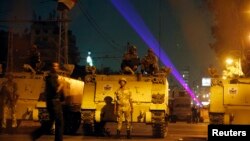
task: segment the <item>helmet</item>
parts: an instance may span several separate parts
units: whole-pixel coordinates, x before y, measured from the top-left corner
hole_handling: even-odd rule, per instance
[[[119,84],[121,81],[124,81],[126,84],[127,82],[126,78],[120,78],[119,80]]]
[[[138,48],[134,45],[130,45],[129,48],[130,51],[136,51],[137,49]]]
[[[131,45],[131,49],[137,49],[137,47],[135,45]]]
[[[53,62],[52,65],[52,67],[59,67],[59,63],[55,62]]]

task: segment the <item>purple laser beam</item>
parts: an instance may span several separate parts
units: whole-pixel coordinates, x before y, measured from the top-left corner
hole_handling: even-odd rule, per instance
[[[129,2],[128,0],[111,0],[112,3],[115,7],[126,20],[137,33],[151,49],[155,52],[159,51],[160,53],[161,51],[161,55],[156,54],[160,59],[163,63],[164,65],[170,67],[172,71],[172,74],[175,78],[196,102],[197,104],[201,105],[201,104],[194,94],[194,93],[188,86],[180,74],[172,63],[169,58],[165,52],[160,46],[159,42],[156,39],[151,33],[149,29],[147,27],[143,20],[136,11],[133,7]]]

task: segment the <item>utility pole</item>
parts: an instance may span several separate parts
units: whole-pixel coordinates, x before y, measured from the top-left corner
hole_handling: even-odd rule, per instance
[[[63,22],[59,22],[59,35],[58,52],[58,63],[63,64],[68,64],[68,21],[67,23],[68,17],[68,9],[64,8],[66,9],[58,10],[59,16],[59,20]]]
[[[71,10],[74,6],[77,0],[58,0],[58,8],[57,8],[59,15],[59,20],[63,21],[63,22],[59,22],[59,39],[58,56],[58,63],[63,64],[68,64],[68,22],[66,22],[64,21],[68,20],[68,14],[69,10]]]
[[[8,53],[7,58],[7,69],[6,67],[7,72],[12,72],[13,70],[13,32],[12,28],[9,29],[8,38],[8,48],[7,51],[8,51],[7,55]]]

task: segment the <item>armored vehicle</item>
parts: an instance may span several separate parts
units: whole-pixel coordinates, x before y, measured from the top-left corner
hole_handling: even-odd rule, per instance
[[[115,92],[119,87],[118,80],[122,77],[127,80],[127,87],[129,87],[132,92],[133,109],[132,118],[132,123],[139,123],[152,124],[152,133],[154,137],[162,138],[166,136],[167,132],[167,126],[168,104],[168,82],[165,75],[161,76],[153,75],[123,75],[119,74],[115,75],[108,75],[90,74],[85,76],[85,84],[84,88],[83,99],[81,107],[82,120],[83,124],[83,131],[85,135],[88,135],[98,131],[96,125],[102,122],[112,122],[116,121],[116,117],[114,114],[114,100],[113,102]]]
[[[39,75],[28,72],[16,72],[11,74],[13,74],[14,81],[17,83],[17,93],[19,96],[16,107],[16,116],[18,123],[19,126],[23,120],[32,120],[33,115],[32,117],[33,112],[32,112],[35,108],[39,98],[40,94],[43,93],[44,86],[43,79],[43,74],[39,74]],[[2,84],[2,82],[6,80],[5,76],[4,78],[0,78],[0,84]],[[7,118],[8,119],[10,119],[10,115],[8,113]],[[3,102],[1,97],[1,105],[2,103]],[[1,107],[1,114],[3,109]]]
[[[172,122],[182,121],[191,122],[191,101],[192,101],[190,96],[189,96],[185,90],[177,90],[177,89],[173,91],[173,95],[170,97],[171,99],[169,103],[171,103],[171,111],[169,119]]]
[[[215,124],[250,124],[250,118],[249,120],[250,112],[250,97],[249,93],[250,89],[250,79],[248,78],[236,78],[238,79],[232,78],[223,79],[221,78],[213,78],[212,81],[212,85],[210,89],[210,102],[209,111],[210,123]]]
[[[45,98],[44,96],[45,84],[44,77],[46,76],[46,72],[39,74],[32,72],[13,72],[14,80],[17,84],[17,92],[19,95],[19,99],[17,100],[16,111],[16,115],[19,125],[22,121],[27,120],[34,121],[38,121],[42,124],[45,124],[49,117],[46,108]],[[82,81],[70,78],[60,74],[59,79],[64,84],[64,88],[63,88],[65,96],[64,95],[65,101],[64,106],[63,111],[64,109],[64,125],[65,133],[72,134],[76,132],[81,124],[81,115],[80,110],[82,99],[84,84],[84,82]],[[6,79],[7,78],[0,78],[0,83]],[[10,115],[8,115],[8,119],[10,119]]]
[[[67,134],[75,134],[79,128],[81,124],[81,108],[82,98],[84,86],[84,82],[79,80],[74,79],[60,75],[58,79],[59,79],[60,83],[63,83],[64,99],[63,107],[64,121],[64,133]],[[33,109],[33,120],[38,121],[42,124],[46,124],[49,118],[48,111],[47,113],[46,107],[45,98],[43,93],[41,93],[40,98],[36,104],[36,105],[35,109]]]
[[[211,85],[210,90],[210,100],[209,111],[210,123],[215,124],[250,124],[250,97],[249,93],[250,89],[249,66],[249,59],[247,60],[242,60],[241,64],[246,64],[241,66],[238,59],[237,61],[237,65],[234,64],[230,66],[228,65],[231,69],[227,69],[228,71],[225,76],[224,78],[218,75],[214,68],[209,68],[209,73],[212,77]],[[243,71],[244,75],[242,75],[241,70]]]

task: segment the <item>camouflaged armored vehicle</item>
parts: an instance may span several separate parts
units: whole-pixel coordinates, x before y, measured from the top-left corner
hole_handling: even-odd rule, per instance
[[[118,80],[122,77],[127,80],[127,86],[132,92],[133,109],[132,119],[132,123],[143,123],[152,125],[152,136],[159,138],[164,138],[167,133],[167,126],[168,104],[168,86],[167,75],[120,75],[122,74],[114,75],[106,75],[90,74],[85,76],[85,84],[84,88],[83,99],[81,107],[82,120],[83,124],[83,131],[85,135],[93,134],[91,133],[98,131],[96,125],[102,122],[116,122],[116,117],[114,114],[114,108],[111,106],[114,105],[114,93],[119,87]],[[111,101],[111,103],[107,104],[107,100]],[[107,116],[104,116],[103,113],[106,113]]]
[[[13,72],[14,81],[17,83],[17,92],[19,95],[19,99],[17,100],[16,111],[16,117],[19,125],[24,121],[37,121],[41,123],[41,124],[45,124],[49,117],[46,109],[45,96],[44,98],[45,83],[44,79],[47,74],[46,72],[41,73],[31,72],[27,72]],[[64,88],[63,88],[65,96],[65,101],[63,110],[64,114],[64,133],[69,134],[74,134],[79,128],[81,124],[81,107],[83,91],[84,86],[84,82],[76,79],[73,79],[64,75],[60,75],[59,80],[64,84]],[[7,78],[2,77],[4,78],[0,78],[0,83]],[[7,119],[11,119],[9,114]]]

